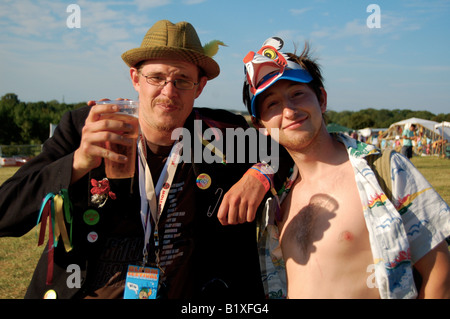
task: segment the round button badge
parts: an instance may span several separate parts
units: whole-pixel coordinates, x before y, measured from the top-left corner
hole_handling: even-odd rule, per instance
[[[90,226],[97,224],[99,221],[100,217],[99,213],[96,210],[90,209],[83,214],[83,221],[88,225],[92,225]]]
[[[51,289],[51,290],[46,291],[46,293],[45,293],[43,298],[46,299],[57,299],[57,294],[55,290]]]
[[[209,188],[211,184],[211,178],[208,174],[204,173],[202,173],[197,177],[196,182],[197,185],[200,189],[205,190]]]
[[[91,243],[92,243],[96,242],[98,238],[98,234],[97,233],[93,231],[94,232],[90,232],[87,236],[87,240]]]

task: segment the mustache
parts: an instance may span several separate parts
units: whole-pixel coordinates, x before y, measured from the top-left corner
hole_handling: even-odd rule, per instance
[[[160,104],[175,105],[173,106],[177,105],[177,102],[175,100],[168,98],[157,98],[153,100],[153,105]]]

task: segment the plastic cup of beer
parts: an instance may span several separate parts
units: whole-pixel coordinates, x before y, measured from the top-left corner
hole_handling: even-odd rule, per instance
[[[124,179],[133,177],[135,172],[135,168],[137,140],[139,133],[138,111],[139,103],[138,101],[130,100],[115,100],[111,101],[97,101],[96,104],[113,104],[117,106],[119,110],[114,113],[108,113],[105,117],[116,120],[119,120],[129,124],[132,126],[132,130],[126,133],[122,132],[115,132],[134,140],[131,146],[107,142],[106,143],[105,147],[115,153],[124,155],[128,159],[126,163],[119,163],[105,158],[105,172],[107,177],[113,179]]]

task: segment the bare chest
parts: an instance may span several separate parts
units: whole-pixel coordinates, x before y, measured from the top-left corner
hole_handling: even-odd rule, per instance
[[[368,235],[363,214],[362,207],[354,178],[341,179],[339,183],[318,183],[314,185],[305,185],[299,184],[295,186],[283,204],[283,222],[279,225],[280,231],[280,240],[284,255],[295,259],[298,264],[307,264],[311,253],[324,254],[338,258],[348,255],[357,250],[369,248]]]

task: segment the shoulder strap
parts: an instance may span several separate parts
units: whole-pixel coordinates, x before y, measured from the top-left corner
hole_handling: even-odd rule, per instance
[[[394,151],[393,149],[387,149],[381,153],[382,155],[379,154],[366,156],[367,162],[374,172],[377,179],[382,189],[385,193],[388,198],[392,201],[392,183],[390,171],[390,162],[391,156]]]

